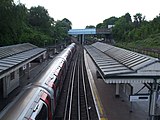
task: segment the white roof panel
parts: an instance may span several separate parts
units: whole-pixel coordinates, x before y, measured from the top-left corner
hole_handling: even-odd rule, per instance
[[[109,45],[102,43],[98,42],[91,45],[85,46],[86,49],[95,63],[95,64],[106,80],[106,81],[109,79],[108,83],[119,83],[121,78],[121,83],[125,82],[128,83],[130,82],[129,81],[125,79],[125,80],[122,78],[126,78],[133,79],[134,77],[134,80],[130,81],[131,82],[135,82],[137,78],[137,82],[148,83],[146,82],[151,82],[153,81],[149,79],[151,79],[160,77],[160,62],[158,59],[148,56],[144,55],[134,52],[120,48]]]
[[[3,60],[5,61],[18,63],[21,62],[13,59],[9,59],[5,58]]]
[[[23,52],[29,50],[36,48],[38,47],[29,43],[22,43],[24,44],[20,44],[8,46],[0,47],[0,59],[3,58],[13,55]]]
[[[12,65],[16,65],[16,63],[3,60],[0,60],[0,63],[5,65],[6,64]]]
[[[4,67],[2,66],[8,67],[12,67],[14,65],[8,64],[0,63],[0,66]]]
[[[85,46],[88,52],[89,53],[96,64],[103,73],[105,75],[111,74],[115,74],[116,71],[116,73],[119,72],[121,70],[122,70],[121,73],[126,72],[131,72],[131,70],[125,66],[118,62],[112,58],[108,56],[107,56],[103,53],[101,52],[97,49],[91,46]]]
[[[98,43],[95,43],[91,46],[95,46],[94,47],[102,52],[103,52],[110,57],[114,59],[125,66],[126,66],[131,69],[137,71],[135,70],[139,69],[144,66],[145,62],[147,64],[155,63],[153,62],[157,61],[157,59],[149,56],[144,55],[134,52],[120,48],[109,45],[108,45],[104,43],[96,42]]]
[[[45,51],[45,49],[41,48],[36,48],[22,52],[19,53],[5,58],[1,58],[0,61],[0,74],[5,70],[9,70],[10,68],[20,64],[32,58],[33,57],[34,57],[41,53]]]
[[[97,42],[91,45],[95,47],[98,46],[99,46],[98,49],[103,52],[107,50],[109,50],[113,48],[114,47],[107,44],[104,44],[100,42]]]

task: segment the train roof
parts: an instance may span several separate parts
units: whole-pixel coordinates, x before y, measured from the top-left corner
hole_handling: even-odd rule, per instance
[[[40,90],[42,89],[38,88],[28,88],[30,89],[26,89],[17,96],[13,102],[12,102],[5,108],[4,109],[0,114],[0,119],[3,120],[10,120],[23,119],[21,118],[19,117],[22,116],[24,117],[28,111],[29,107],[31,110],[31,106],[33,108],[35,107],[34,102],[36,102],[40,99]],[[39,97],[37,97],[38,95]]]
[[[51,63],[47,65],[41,73],[40,75],[35,78],[36,82],[35,80],[35,84],[42,84],[46,83],[47,80],[48,82],[48,79],[52,79],[55,75],[54,76],[54,71],[56,71],[56,69],[60,67],[63,62],[64,62],[62,58],[57,58],[59,59],[54,59],[50,62]]]
[[[51,64],[48,64],[44,70],[41,75],[36,78],[37,79],[36,83],[42,84],[45,83],[50,79],[54,80],[56,78],[53,76],[57,76],[57,74],[59,71],[61,67],[63,67],[64,64],[68,56],[68,54],[72,53],[71,52],[71,49],[68,47],[72,47],[70,48],[74,47],[75,43],[73,43],[69,46],[55,57],[50,63]]]

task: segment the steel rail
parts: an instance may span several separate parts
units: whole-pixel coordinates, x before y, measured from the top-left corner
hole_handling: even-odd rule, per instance
[[[71,120],[72,114],[72,105],[74,92],[74,86],[75,78],[75,74],[76,68],[75,70],[74,68],[74,73],[72,78],[71,81],[72,81],[70,93],[71,93],[70,97],[69,110],[69,115],[68,120]],[[78,52],[78,56],[76,60],[76,63],[78,62],[79,53]],[[76,67],[77,63],[75,66],[75,69]]]
[[[73,86],[71,86],[73,83],[74,76],[75,72],[76,68],[75,70],[76,66],[78,57],[77,58],[74,62],[74,66],[73,64],[71,71],[73,72],[71,72],[72,74],[70,76],[69,86],[67,94],[66,102],[65,107],[63,120],[67,120],[68,107],[70,100],[69,102],[71,92],[70,92],[72,88],[71,87]]]
[[[89,108],[87,99],[87,95],[85,83],[84,70],[84,66],[83,57],[81,61],[82,63],[82,80],[84,88],[83,86],[84,90],[84,94],[85,100],[86,105],[85,103],[87,115],[87,120],[90,120]]]
[[[77,81],[78,79],[78,85],[77,90],[78,88],[78,120],[80,120],[81,119],[80,114],[80,108],[81,110],[80,106],[81,108],[80,103],[80,84],[79,86],[80,80],[80,59],[79,61],[78,69],[78,73],[77,77],[78,75]],[[80,56],[78,57],[80,58]]]
[[[74,61],[74,65],[72,67],[72,75],[70,75],[68,89],[66,102],[65,107],[65,111],[63,119],[66,120],[70,120],[74,119],[79,120],[84,120],[82,119],[91,120],[90,115],[89,108],[90,110],[88,103],[87,90],[85,80],[85,76],[84,71],[85,73],[84,67],[83,50],[82,48],[79,48],[76,56],[76,60]]]

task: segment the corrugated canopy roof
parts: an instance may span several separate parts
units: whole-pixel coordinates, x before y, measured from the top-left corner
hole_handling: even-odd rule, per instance
[[[10,46],[0,47],[0,59],[6,57],[19,53],[29,50],[36,48],[38,47],[29,43],[24,43],[22,44],[12,45]]]
[[[97,67],[106,80],[107,83],[123,83],[140,82],[144,82],[142,83],[152,82],[154,78],[158,78],[159,80],[160,74],[160,63],[158,59],[148,56],[144,55],[134,52],[120,48],[116,47],[103,43],[98,42],[91,45],[85,47],[88,52],[95,63]]]
[[[0,47],[0,75],[4,74],[7,71],[14,67],[16,67],[16,66],[21,64],[22,63],[29,61],[35,57],[36,59],[36,56],[39,57],[37,56],[47,50],[42,48],[38,48],[37,46],[27,43],[23,43],[25,44],[11,45],[13,46]],[[1,75],[0,78],[2,77]]]

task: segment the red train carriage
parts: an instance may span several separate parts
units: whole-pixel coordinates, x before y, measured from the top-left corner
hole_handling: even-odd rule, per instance
[[[38,87],[33,87],[23,90],[23,92],[17,96],[16,100],[9,104],[9,105],[0,115],[0,119],[3,120],[38,120],[52,120],[53,115],[51,101],[51,97],[48,92],[44,89],[40,87],[36,86]]]

